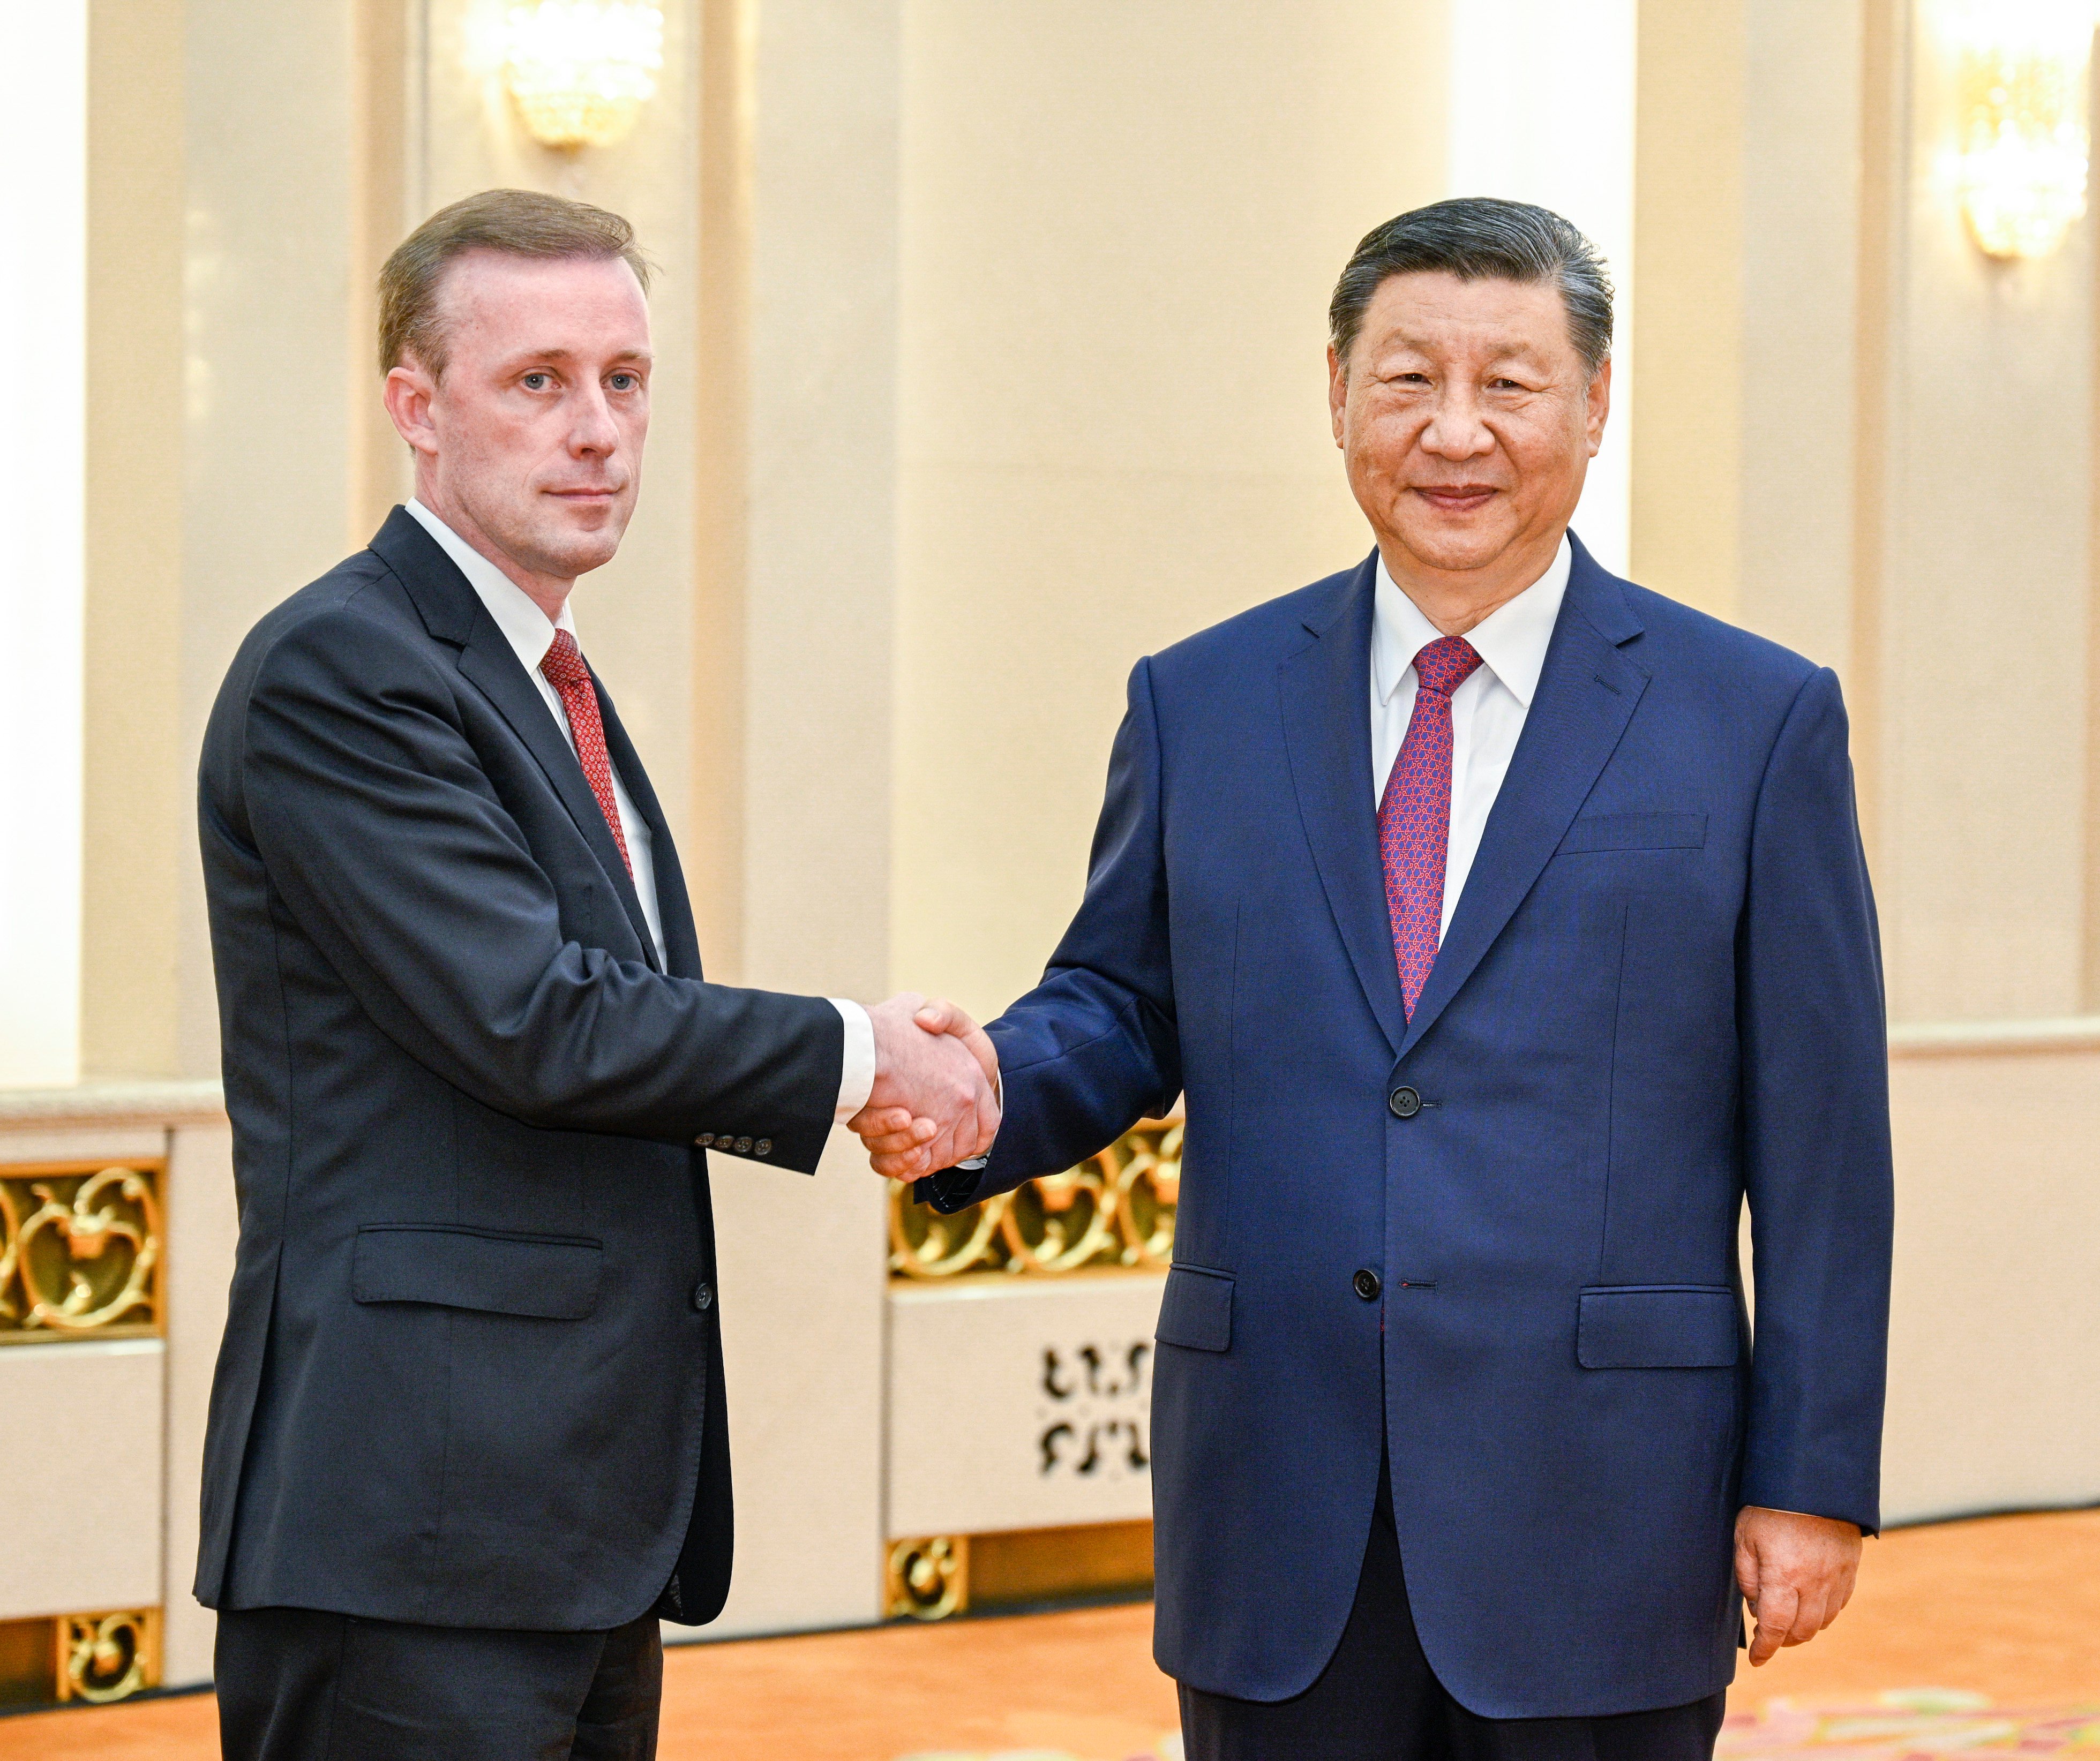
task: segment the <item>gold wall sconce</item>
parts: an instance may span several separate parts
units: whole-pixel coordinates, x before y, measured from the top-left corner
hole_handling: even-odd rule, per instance
[[[642,0],[527,0],[509,11],[503,73],[506,86],[529,134],[541,145],[565,151],[612,144],[630,132],[644,103],[653,95],[662,60],[664,15],[661,7]]]
[[[2095,0],[1967,0],[1952,15],[1959,103],[1958,181],[1963,213],[1977,246],[1994,259],[2039,258],[2054,251],[2085,211],[2089,143],[2087,111],[2088,69],[2095,20]]]

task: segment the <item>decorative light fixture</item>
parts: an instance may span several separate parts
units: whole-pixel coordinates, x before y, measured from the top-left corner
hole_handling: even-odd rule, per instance
[[[510,9],[505,65],[505,80],[528,131],[542,145],[564,150],[611,144],[629,133],[643,103],[655,94],[656,73],[661,68],[664,15],[660,6],[637,0],[530,0]]]
[[[2036,258],[2050,253],[2085,212],[2089,142],[2086,104],[2087,72],[2095,21],[2094,0],[1967,0],[1952,19],[1959,94],[1959,187],[1964,214],[1979,248],[1996,258]]]

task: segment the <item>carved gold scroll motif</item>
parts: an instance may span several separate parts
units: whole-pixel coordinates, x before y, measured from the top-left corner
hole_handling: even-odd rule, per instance
[[[891,1543],[886,1558],[886,1613],[890,1618],[910,1618],[924,1621],[942,1620],[967,1608],[968,1600],[968,1568],[969,1541],[967,1535],[904,1539]]]
[[[1158,1270],[1171,1261],[1184,1125],[1180,1120],[1144,1120],[1114,1145],[1074,1169],[1034,1181],[947,1217],[912,1203],[908,1186],[895,1186],[890,1200],[891,1275],[899,1279],[938,1279],[976,1272],[1046,1276],[1104,1269]]]
[[[105,1703],[124,1699],[143,1688],[158,1685],[160,1679],[160,1610],[150,1609],[62,1616],[55,1622],[57,1650],[56,1688],[58,1700]]]
[[[44,1342],[86,1336],[104,1338],[158,1335],[162,1330],[160,1185],[165,1165],[157,1161],[0,1164],[0,1344]]]

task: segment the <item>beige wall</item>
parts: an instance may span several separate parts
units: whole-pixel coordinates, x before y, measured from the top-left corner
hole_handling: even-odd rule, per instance
[[[1890,325],[1882,636],[1885,820],[1881,872],[1893,1008],[1902,1018],[1973,1018],[2068,1014],[2081,1006],[2087,790],[2084,768],[2089,667],[2093,285],[2089,227],[2079,227],[2057,254],[2034,263],[1994,264],[1973,247],[1950,199],[1945,161],[1955,126],[1952,68],[1924,11],[1910,38],[1908,149],[1896,216]]]
[[[1033,983],[1077,901],[1126,672],[1141,654],[1358,560],[1370,546],[1329,438],[1324,403],[1324,312],[1334,277],[1358,238],[1379,221],[1443,193],[1443,22],[1438,5],[1345,1],[1288,8],[910,2],[906,34],[894,877],[893,979],[993,1011]]]
[[[175,962],[183,851],[188,837],[184,746],[173,732],[181,718],[180,561],[183,338],[182,88],[183,7],[161,0],[95,0],[90,14],[88,484],[82,1011],[82,1072],[90,1078],[133,1073],[171,1074],[179,1065]]]

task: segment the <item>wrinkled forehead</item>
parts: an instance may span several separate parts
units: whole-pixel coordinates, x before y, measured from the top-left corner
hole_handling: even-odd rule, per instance
[[[1404,353],[1456,364],[1523,360],[1546,371],[1560,369],[1577,359],[1564,297],[1552,281],[1527,282],[1489,276],[1466,279],[1440,271],[1394,275],[1383,281],[1365,310],[1355,350],[1360,361],[1369,363]]]

